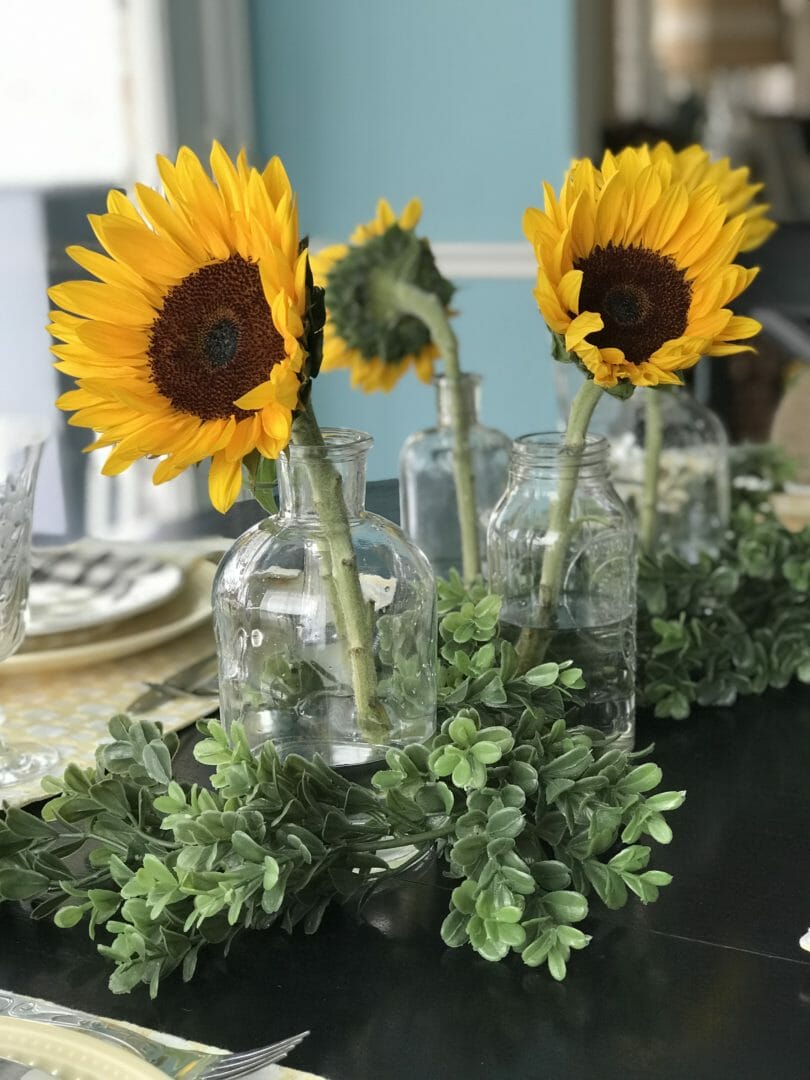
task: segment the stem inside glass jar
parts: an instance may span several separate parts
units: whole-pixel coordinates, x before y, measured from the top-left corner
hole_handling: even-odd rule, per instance
[[[560,456],[565,456],[566,467],[560,471],[556,500],[551,505],[547,533],[552,538],[543,558],[539,591],[538,621],[536,626],[522,628],[516,644],[519,672],[523,673],[542,662],[551,639],[555,622],[571,524],[571,511],[577,484],[581,457],[591,418],[604,390],[589,378],[583,383],[572,402],[565,434],[560,449]]]

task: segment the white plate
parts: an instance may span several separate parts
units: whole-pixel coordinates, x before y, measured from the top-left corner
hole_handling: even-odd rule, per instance
[[[114,627],[101,639],[74,645],[65,644],[60,647],[49,647],[44,639],[26,639],[20,651],[3,661],[0,667],[0,676],[87,666],[127,656],[171,640],[211,618],[211,587],[216,567],[206,561],[199,561],[187,571],[180,591],[167,603],[130,619]]]
[[[28,603],[29,611],[27,634],[29,638],[102,626],[118,622],[162,604],[177,593],[183,583],[183,571],[179,566],[138,553],[124,554],[105,548],[75,546],[67,548],[34,550]]]
[[[4,1057],[38,1068],[63,1080],[109,1080],[112,1076],[122,1080],[165,1080],[166,1074],[122,1047],[76,1030],[68,1030],[54,1025],[2,1016],[0,1020],[0,1060]]]

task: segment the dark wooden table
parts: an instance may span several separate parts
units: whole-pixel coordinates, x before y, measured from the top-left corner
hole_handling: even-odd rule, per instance
[[[203,956],[193,983],[168,980],[155,1003],[142,991],[116,998],[105,989],[109,970],[81,929],[65,931],[29,920],[18,906],[0,907],[0,986],[236,1049],[253,1047],[310,1027],[312,1034],[287,1062],[337,1080],[636,1080],[806,1080],[810,1075],[810,955],[799,950],[798,939],[810,923],[810,691],[793,688],[723,710],[701,711],[684,724],[639,719],[637,746],[655,741],[654,759],[663,767],[666,788],[688,789],[687,803],[670,817],[676,835],[669,848],[656,848],[654,864],[673,873],[675,881],[648,908],[632,900],[622,912],[596,913],[585,927],[594,939],[584,952],[573,956],[566,982],[557,985],[542,971],[529,971],[516,958],[490,965],[468,950],[447,950],[438,938],[450,887],[434,866],[372,900],[361,921],[335,908],[315,937],[273,931],[242,935],[226,960],[215,948]],[[189,777],[199,776],[186,735],[178,769]]]

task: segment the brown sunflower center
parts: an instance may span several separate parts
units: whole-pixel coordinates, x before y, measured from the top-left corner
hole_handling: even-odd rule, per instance
[[[574,267],[583,271],[579,310],[598,312],[602,317],[605,328],[589,336],[589,340],[600,348],[619,348],[630,362],[638,364],[648,360],[664,342],[681,336],[686,329],[691,298],[691,286],[672,257],[640,247],[598,246],[587,257],[576,262]]]
[[[239,336],[237,326],[229,319],[223,318],[212,327],[205,336],[204,350],[214,367],[219,367],[231,362],[236,352]]]
[[[176,409],[209,420],[233,416],[241,420],[250,414],[234,406],[234,401],[268,378],[271,370],[286,355],[283,339],[274,326],[257,265],[233,254],[230,259],[196,270],[168,292],[162,310],[151,327],[149,350],[151,378],[160,393],[170,400]]]

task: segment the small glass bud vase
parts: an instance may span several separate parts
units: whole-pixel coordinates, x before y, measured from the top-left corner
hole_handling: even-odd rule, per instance
[[[366,460],[373,439],[363,432],[325,429],[323,447],[291,445],[278,461],[279,511],[241,535],[222,560],[213,587],[214,621],[219,659],[221,718],[226,729],[237,720],[243,724],[253,748],[270,739],[282,756],[293,752],[309,758],[318,753],[332,766],[362,765],[382,759],[386,748],[428,738],[435,731],[436,701],[437,633],[435,582],[428,561],[394,524],[364,509]],[[377,708],[373,723],[358,715],[353,688],[355,649],[348,646],[343,603],[332,570],[332,554],[313,488],[313,475],[327,467],[345,502],[365,613],[370,625]]]
[[[451,569],[462,570],[462,545],[456,499],[453,459],[452,411],[448,380],[440,375],[436,380],[438,414],[436,427],[414,433],[404,443],[400,456],[400,506],[402,527],[428,557],[437,576],[447,577]],[[465,411],[468,419],[470,452],[473,472],[480,555],[485,558],[487,528],[492,509],[505,490],[511,449],[511,439],[502,432],[479,423],[481,376],[462,373],[461,380]]]
[[[649,396],[654,395],[660,410],[661,438],[654,551],[668,550],[690,563],[697,562],[701,551],[717,554],[730,517],[730,480],[728,440],[720,418],[683,388],[638,389],[619,414],[609,431],[611,446],[611,468],[616,488],[636,519],[640,518],[645,472],[645,451]]]
[[[523,671],[548,661],[572,660],[581,670],[586,684],[577,721],[616,737],[620,746],[633,745],[635,725],[635,698],[637,547],[632,519],[609,480],[607,440],[589,435],[580,453],[567,452],[558,433],[525,435],[514,442],[507,490],[493,512],[487,539],[490,589],[502,597],[502,634],[515,645]],[[570,496],[570,513],[565,524],[558,521],[559,507]]]

